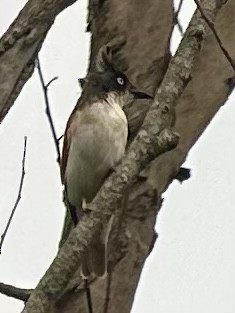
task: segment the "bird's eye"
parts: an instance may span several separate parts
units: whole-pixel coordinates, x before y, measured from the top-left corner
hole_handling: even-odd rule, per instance
[[[121,77],[117,77],[116,80],[118,84],[123,86],[124,84],[125,83],[123,78]]]

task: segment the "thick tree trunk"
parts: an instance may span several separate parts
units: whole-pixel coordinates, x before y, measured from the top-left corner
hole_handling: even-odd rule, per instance
[[[170,57],[169,47],[173,26],[173,4],[171,0],[161,1],[148,0],[144,1],[126,1],[112,0],[105,1],[100,9],[95,15],[96,17],[92,24],[92,34],[90,66],[100,46],[112,40],[120,38],[126,40],[123,48],[114,55],[115,66],[126,73],[132,82],[143,90],[153,93],[161,81],[167,68]],[[150,247],[155,237],[154,228],[157,203],[157,189],[147,185],[146,178],[142,179],[133,188],[133,193],[122,203],[126,212],[121,224],[117,226],[112,238],[110,246],[110,269],[113,273],[103,280],[98,280],[91,284],[92,300],[95,312],[129,312],[131,307],[143,264],[149,252]],[[86,295],[84,293],[68,292],[59,303],[58,312],[73,312],[88,312]],[[146,102],[139,101],[127,108],[129,124],[132,134],[138,129],[148,108]],[[112,268],[113,263],[118,263]]]
[[[189,150],[205,129],[212,118],[226,100],[231,91],[231,87],[226,82],[234,74],[228,62],[222,53],[213,35],[209,35],[196,63],[192,78],[177,107],[176,123],[175,128],[181,136],[181,141],[176,149],[161,156],[154,161],[139,175],[139,180],[131,189],[123,204],[124,213],[118,226],[114,232],[110,246],[110,268],[111,274],[106,279],[94,281],[91,285],[93,307],[95,312],[124,313],[130,312],[141,271],[145,260],[152,248],[156,237],[153,230],[157,214],[161,205],[161,195],[178,171],[185,159]],[[101,45],[115,38],[124,38],[126,42],[122,49],[115,54],[115,65],[126,72],[134,83],[140,88],[153,92],[162,80],[169,60],[169,42],[173,27],[173,10],[172,1],[128,1],[111,0],[105,1],[97,13],[92,26],[91,59],[91,65],[94,56]],[[233,43],[233,36],[235,29],[235,5],[230,1],[221,11],[216,24],[216,28],[222,40],[232,57],[235,57],[235,47]],[[85,294],[78,289],[71,291],[78,281],[74,279],[58,306],[58,312],[88,313],[87,303]],[[148,108],[146,103],[136,102],[131,107],[126,109],[130,126],[132,136],[139,127]]]
[[[231,91],[231,86],[227,82],[234,74],[228,62],[222,53],[212,33],[210,34],[197,60],[191,81],[185,90],[177,106],[175,130],[181,134],[181,141],[176,149],[163,155],[152,162],[145,170],[140,173],[138,181],[125,196],[122,204],[123,212],[117,220],[110,245],[110,274],[105,280],[96,280],[91,283],[92,300],[95,313],[105,312],[114,313],[126,313],[130,312],[136,288],[144,262],[152,248],[156,237],[153,230],[155,220],[161,204],[161,194],[167,187],[185,159],[189,150],[205,129],[210,121],[226,100]],[[124,39],[126,44],[114,54],[115,65],[126,72],[132,81],[139,87],[152,93],[158,87],[164,75],[170,58],[169,49],[169,43],[173,27],[173,4],[171,0],[134,0],[107,0],[97,9],[93,11],[91,54],[91,67],[95,54],[101,46],[113,39]],[[7,35],[3,39],[0,44],[0,66],[4,75],[0,76],[0,87],[3,91],[0,100],[0,122],[5,116],[7,111],[31,74],[35,57],[48,30],[52,24],[56,15],[66,6],[60,1],[43,1],[44,5],[49,2],[51,11],[44,10],[43,15],[47,23],[39,23],[37,18],[30,21],[30,30],[25,29],[21,24],[19,36],[13,37],[19,33],[12,31],[13,39]],[[235,30],[235,1],[229,1],[221,10],[216,22],[216,28],[224,44],[231,56],[235,58],[234,34]],[[55,312],[77,313],[88,313],[87,303],[83,288],[74,288],[80,283],[77,275],[65,291],[63,296],[55,308]],[[130,107],[126,108],[131,132],[131,139],[140,125],[148,108],[147,102],[136,102]],[[28,14],[33,12],[37,17],[37,10],[41,11],[37,4],[34,0],[30,0],[25,11],[21,13],[20,19],[27,20]],[[13,62],[9,72],[4,65]],[[23,58],[14,57],[23,53]],[[75,1],[67,1],[67,6]],[[30,11],[30,2],[34,10]],[[14,28],[14,23],[7,34]],[[33,40],[29,35],[33,33]]]
[[[124,39],[125,43],[121,50],[114,54],[114,62],[116,67],[125,72],[133,83],[140,88],[153,94],[163,77],[168,65],[170,57],[169,47],[173,26],[173,4],[171,0],[163,1],[125,1],[114,0],[105,2],[96,14],[97,18],[92,22],[92,36],[90,65],[92,66],[93,59],[100,47],[111,40],[120,38]],[[143,264],[148,254],[155,237],[154,228],[158,196],[156,188],[148,186],[145,176],[133,187],[133,191],[123,202],[124,216],[119,224],[115,228],[110,245],[110,270],[112,274],[105,279],[96,281],[91,284],[92,300],[95,312],[129,312],[131,307]],[[59,303],[58,312],[73,312],[88,312],[86,295],[84,293],[68,292]],[[138,129],[148,108],[146,101],[138,101],[127,109],[129,123],[132,135]],[[72,283],[76,285],[76,280]]]

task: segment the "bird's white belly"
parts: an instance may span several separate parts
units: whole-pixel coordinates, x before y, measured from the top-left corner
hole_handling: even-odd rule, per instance
[[[68,198],[71,203],[76,206],[80,206],[83,199],[86,199],[88,203],[93,199],[111,170],[124,155],[127,139],[127,131],[128,133],[127,120],[125,114],[118,104],[114,103],[108,104],[96,104],[89,107],[84,111],[80,111],[79,121],[79,127],[76,128],[71,141],[65,176],[67,188]]]

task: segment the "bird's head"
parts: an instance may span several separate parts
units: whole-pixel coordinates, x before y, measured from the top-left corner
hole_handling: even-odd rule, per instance
[[[135,99],[152,99],[153,97],[147,93],[139,90],[130,82],[128,78],[124,73],[119,71],[115,69],[112,63],[111,56],[111,49],[107,46],[103,46],[99,51],[94,64],[93,70],[88,73],[87,77],[83,79],[79,79],[80,86],[85,94],[102,95],[102,97],[107,97],[112,94],[116,98],[118,98],[119,105],[122,107],[126,105]]]

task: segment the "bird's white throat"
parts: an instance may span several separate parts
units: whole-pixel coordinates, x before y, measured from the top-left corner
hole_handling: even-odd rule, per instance
[[[123,107],[123,106],[128,104],[133,101],[133,96],[130,92],[126,91],[121,94],[120,94],[116,92],[109,92],[107,96],[106,100],[110,105],[114,105],[118,104],[122,109]]]

